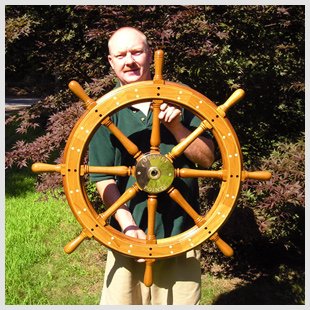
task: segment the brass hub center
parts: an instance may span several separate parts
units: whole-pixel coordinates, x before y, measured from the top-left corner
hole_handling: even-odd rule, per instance
[[[168,189],[171,185],[174,179],[174,167],[170,160],[161,154],[145,154],[137,163],[135,169],[135,175],[136,181],[141,190],[145,191],[145,192],[154,194],[162,192]]]
[[[157,167],[151,167],[148,172],[148,175],[149,179],[156,180],[160,178],[161,174],[161,170]]]

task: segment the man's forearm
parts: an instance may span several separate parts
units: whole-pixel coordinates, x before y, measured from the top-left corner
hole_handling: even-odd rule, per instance
[[[115,203],[121,196],[121,195],[113,178],[108,180],[105,180],[97,182],[97,188],[100,195],[103,201],[107,207],[109,207]],[[127,206],[128,205],[124,205],[119,208],[118,209],[114,214],[115,219],[118,221],[120,226],[122,230],[125,230],[128,226],[133,225],[135,225],[132,215]]]
[[[129,209],[125,203],[124,205],[117,209],[118,210],[114,213],[114,217],[117,221],[125,234],[136,238],[145,239],[146,237],[145,233],[137,226],[131,213]],[[98,191],[103,201],[108,208],[115,203],[121,196],[114,179],[110,179],[108,180],[103,180],[96,183]]]
[[[163,103],[160,107],[160,112],[158,116],[161,121],[174,136],[178,144],[188,137],[192,132],[187,128],[180,122],[181,118],[181,110],[179,107]],[[209,168],[212,164],[214,160],[214,145],[212,140],[201,136],[196,139],[185,149],[184,154],[188,159],[197,164],[205,168]]]
[[[184,154],[188,159],[197,164],[205,168],[209,168],[212,164],[214,160],[214,144],[212,140],[201,136],[196,139],[185,149]],[[174,136],[177,142],[178,143],[182,142],[191,132],[190,130],[185,127],[179,122],[177,125],[170,129],[171,132]]]

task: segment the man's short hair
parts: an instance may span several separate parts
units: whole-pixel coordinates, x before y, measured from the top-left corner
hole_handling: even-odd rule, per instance
[[[115,34],[124,30],[129,30],[136,31],[141,36],[144,43],[147,49],[147,52],[149,48],[149,44],[148,44],[146,36],[145,37],[144,33],[137,29],[132,27],[123,27],[121,28],[120,28],[114,32],[111,36],[108,41],[109,54],[111,54],[110,51],[110,43]]]

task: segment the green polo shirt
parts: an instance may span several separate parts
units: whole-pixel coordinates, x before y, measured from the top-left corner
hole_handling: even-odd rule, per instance
[[[129,154],[117,138],[104,126],[100,126],[94,135],[89,146],[89,162],[91,166],[134,166],[136,163],[135,159]],[[123,109],[111,116],[112,121],[121,131],[125,135],[145,154],[150,151],[150,141],[152,126],[152,120],[153,114],[150,108],[147,116],[142,112],[132,107],[128,107]],[[157,194],[158,203],[155,224],[155,234],[157,239],[170,237],[181,233],[193,226],[194,222],[182,208],[170,198],[166,192]],[[189,204],[199,213],[199,195],[198,182],[197,178],[175,178],[172,185],[177,188]],[[141,191],[131,200],[127,204],[133,215],[135,221],[138,226],[147,233],[147,203],[148,193]],[[90,177],[93,182],[114,178],[121,194],[135,183],[135,178],[131,176],[127,177],[120,177],[101,174],[91,174]],[[160,151],[161,154],[168,154],[177,143],[174,137],[166,127],[161,122],[160,127],[161,138]],[[181,120],[183,125],[192,131],[200,125],[201,120],[193,114],[187,110],[183,108]],[[195,164],[190,161],[183,155],[177,158],[173,162],[174,168],[195,168]],[[116,220],[112,217],[109,224],[116,229],[121,230]],[[204,134],[211,139],[211,134],[207,132]]]

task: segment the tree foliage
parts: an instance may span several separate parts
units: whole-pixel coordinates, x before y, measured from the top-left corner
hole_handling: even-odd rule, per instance
[[[237,208],[236,225],[242,220],[243,229],[248,228],[244,242],[244,235],[239,238],[245,245],[257,236],[255,222],[262,233],[268,234],[269,241],[276,243],[278,238],[286,239],[280,232],[288,232],[288,238],[295,232],[294,238],[300,236],[303,211],[299,213],[304,197],[304,184],[301,175],[297,182],[291,180],[289,171],[294,171],[294,177],[301,171],[295,164],[303,162],[301,149],[304,144],[305,118],[305,5],[262,5],[164,6],[160,5],[116,6],[70,5],[56,6],[44,5],[6,6],[6,94],[26,94],[39,93],[43,95],[39,103],[7,119],[6,124],[15,124],[17,128],[14,145],[6,151],[6,167],[26,166],[36,161],[60,164],[65,144],[71,130],[84,110],[84,106],[68,89],[69,80],[77,80],[92,98],[97,99],[112,89],[116,79],[107,62],[108,51],[107,46],[108,37],[118,28],[124,26],[134,26],[145,33],[153,50],[160,48],[165,50],[164,79],[184,83],[221,105],[237,88],[245,89],[246,97],[229,111],[228,117],[237,133],[243,153],[245,168],[258,167],[264,162],[266,170],[273,170],[274,178],[271,182],[258,185],[247,183],[248,189],[242,193],[241,201],[250,201],[250,206]],[[60,176],[41,174],[37,185],[39,190],[57,189],[61,184]],[[206,192],[216,195],[217,185],[201,185],[201,194],[203,199]],[[294,247],[287,239],[284,243],[288,249]],[[28,135],[30,130],[35,138],[31,142]],[[254,213],[256,220],[249,220]],[[258,190],[262,194],[255,199]],[[293,154],[290,159],[285,153]],[[300,242],[296,250],[300,252]],[[287,221],[288,213],[292,217]]]
[[[111,89],[114,78],[107,61],[107,41],[113,30],[126,25],[133,26],[145,32],[153,49],[161,48],[165,50],[166,57],[164,70],[166,79],[182,82],[204,94],[217,104],[223,103],[234,90],[241,87],[246,91],[246,98],[231,110],[229,117],[240,139],[246,162],[252,163],[272,150],[273,143],[286,137],[296,140],[304,129],[304,57],[305,49],[304,6],[7,6],[6,11],[6,62],[7,86],[16,83],[17,66],[28,75],[31,68],[30,76],[36,77],[38,72],[42,72],[46,75],[57,77],[57,85],[61,91],[65,91],[70,80],[75,79],[86,87],[92,83],[96,85],[96,92],[98,97]],[[52,103],[47,112],[52,113],[66,108],[73,103],[69,101],[55,107]],[[48,85],[47,93],[55,88]],[[52,92],[53,97],[63,96]],[[37,108],[42,110],[42,104]]]

